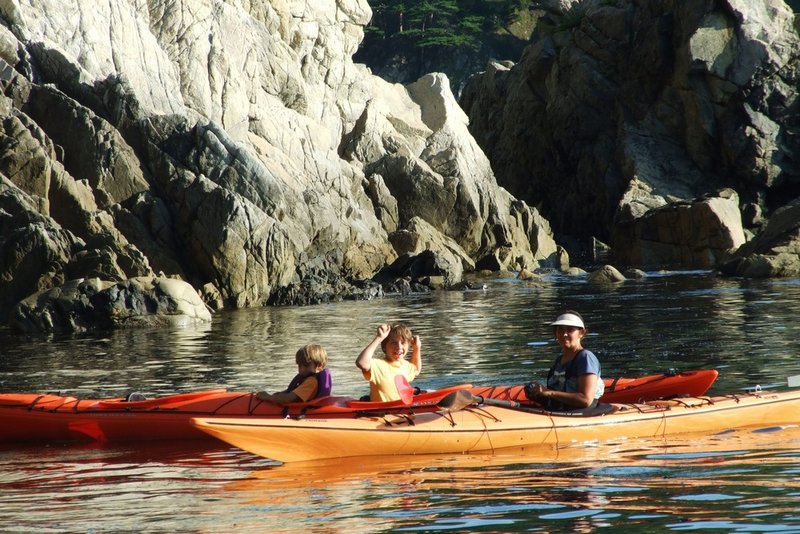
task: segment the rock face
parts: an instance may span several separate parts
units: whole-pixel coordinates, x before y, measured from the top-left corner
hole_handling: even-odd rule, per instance
[[[162,274],[187,281],[215,306],[245,307],[276,303],[301,303],[372,293],[361,284],[399,257],[390,235],[425,227],[424,251],[446,259],[448,281],[457,282],[462,268],[485,262],[510,270],[554,265],[556,248],[548,223],[537,211],[498,186],[488,160],[467,130],[467,117],[457,105],[445,76],[432,74],[406,86],[386,83],[351,61],[371,13],[365,0],[264,1],[204,0],[176,3],[165,0],[107,1],[14,0],[0,3],[0,223],[0,320],[22,298],[76,279],[96,278],[109,283]]]
[[[569,267],[568,258],[582,256],[556,244],[550,224],[564,242],[611,243],[602,260],[642,266],[711,267],[738,257],[733,272],[775,277],[795,274],[795,211],[778,209],[800,195],[798,93],[800,42],[791,9],[780,0],[558,2],[566,14],[547,30],[541,25],[518,65],[495,64],[470,83],[459,108],[445,76],[431,73],[407,85],[387,83],[352,61],[371,13],[365,0],[196,0],[188,3],[162,0],[6,0],[0,8],[0,321],[21,299],[54,289],[66,295],[74,280],[98,280],[96,287],[135,283],[135,279],[183,279],[213,308],[310,303],[342,298],[370,298],[385,291],[456,286],[470,270],[517,271]],[[747,234],[756,234],[753,245],[731,256]],[[56,325],[58,321],[28,319],[19,324]],[[733,191],[723,197],[708,196],[725,188]]]
[[[588,250],[592,236],[609,243],[627,261],[660,261],[656,247],[683,249],[665,253],[681,267],[711,266],[718,255],[702,250],[709,236],[700,231],[693,241],[674,235],[655,236],[643,228],[689,207],[664,208],[674,201],[688,202],[726,187],[736,191],[749,231],[759,232],[762,214],[768,220],[779,207],[800,196],[800,137],[796,135],[800,121],[797,106],[800,75],[800,41],[793,11],[781,0],[727,0],[720,2],[639,1],[625,0],[613,2],[573,2],[547,31],[539,29],[517,65],[492,63],[484,73],[471,79],[460,100],[470,119],[470,129],[491,161],[499,183],[516,196],[543,210],[560,242],[567,236],[577,236]],[[620,239],[644,239],[630,248]],[[717,243],[724,248],[740,244],[738,235],[729,244]],[[650,235],[631,233],[633,226]]]

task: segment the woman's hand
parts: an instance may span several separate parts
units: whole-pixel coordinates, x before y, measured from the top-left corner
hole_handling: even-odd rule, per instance
[[[547,397],[547,388],[543,384],[536,382],[532,382],[525,385],[524,391],[526,398],[530,400],[539,401]]]

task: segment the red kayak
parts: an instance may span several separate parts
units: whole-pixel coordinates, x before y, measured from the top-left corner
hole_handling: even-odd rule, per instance
[[[124,398],[100,399],[80,399],[52,394],[24,393],[0,394],[0,442],[103,441],[199,439],[211,438],[190,423],[191,417],[282,417],[301,418],[307,415],[318,417],[355,417],[380,413],[404,413],[436,410],[438,402],[448,394],[460,389],[468,389],[472,394],[488,398],[526,402],[522,386],[473,386],[465,384],[417,394],[408,405],[400,400],[387,403],[358,401],[350,397],[332,396],[318,398],[306,403],[295,403],[283,406],[261,401],[252,392],[234,392],[218,389],[172,395],[142,400],[128,400]],[[676,396],[699,396],[704,394],[719,375],[716,370],[698,370],[680,373],[668,373],[637,378],[606,379],[606,394],[601,400],[605,402],[636,402]]]
[[[718,372],[714,370],[696,370],[684,372],[670,371],[664,374],[650,375],[637,378],[626,378],[604,379],[605,391],[600,400],[606,403],[634,403],[648,401],[677,396],[686,396],[695,397],[703,395],[708,390],[718,377]],[[474,387],[470,389],[473,394],[489,398],[527,402],[524,392],[524,384],[513,386],[496,386]]]

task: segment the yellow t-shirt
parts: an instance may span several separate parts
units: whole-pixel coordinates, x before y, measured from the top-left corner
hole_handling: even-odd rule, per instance
[[[316,395],[318,387],[318,382],[315,375],[310,375],[296,388],[291,392],[299,397],[304,403]]]
[[[401,399],[395,383],[394,378],[396,375],[401,374],[410,382],[418,375],[418,368],[410,362],[404,359],[394,361],[390,363],[382,359],[372,359],[370,371],[363,373],[364,377],[370,381],[370,400],[376,402],[386,402]]]

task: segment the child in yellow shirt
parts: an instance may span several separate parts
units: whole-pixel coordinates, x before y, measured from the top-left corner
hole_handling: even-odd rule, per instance
[[[386,402],[401,399],[400,393],[395,381],[395,375],[401,375],[410,383],[422,370],[421,353],[421,341],[419,336],[415,336],[405,324],[381,324],[377,329],[376,335],[370,344],[362,350],[356,361],[356,365],[370,384],[370,400],[376,402]],[[379,344],[384,352],[384,359],[373,359],[373,355]],[[410,360],[405,359],[410,349]]]

